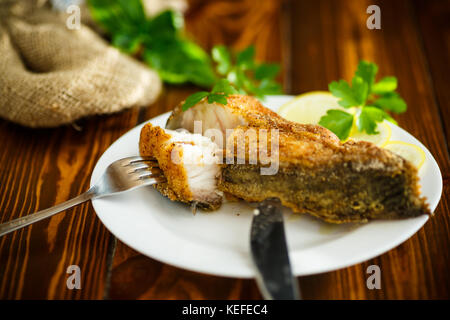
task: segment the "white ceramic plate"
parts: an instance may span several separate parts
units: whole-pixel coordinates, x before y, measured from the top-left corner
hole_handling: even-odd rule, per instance
[[[253,277],[255,273],[249,255],[249,236],[252,214],[252,208],[244,202],[224,204],[220,210],[212,213],[198,213],[193,215],[188,206],[170,201],[161,195],[152,187],[146,187],[111,197],[94,200],[93,206],[98,216],[107,228],[121,241],[143,254],[165,263],[194,271],[223,276],[246,278]],[[425,215],[411,219],[392,221],[376,221],[365,224],[329,225],[307,215],[293,215],[286,209],[285,220],[288,245],[294,274],[300,276],[330,271],[356,264],[377,256],[395,247],[406,240],[419,230],[429,218]],[[392,140],[399,140],[415,144],[421,147],[426,153],[426,161],[420,172],[422,189],[432,211],[437,207],[442,191],[442,178],[438,165],[428,150],[415,138],[397,126],[392,125]],[[97,163],[91,178],[91,185],[100,177],[109,163],[121,158],[138,155],[138,145],[140,130],[143,124],[131,130],[116,141],[102,156]],[[265,105],[275,111],[292,96],[273,96],[266,100]],[[152,124],[163,127],[170,113],[166,113],[150,120]]]

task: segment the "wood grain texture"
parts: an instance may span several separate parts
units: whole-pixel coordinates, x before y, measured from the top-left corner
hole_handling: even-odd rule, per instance
[[[394,75],[399,79],[399,90],[408,104],[408,112],[396,117],[400,125],[423,142],[436,158],[444,177],[444,193],[433,218],[413,237],[396,248],[376,258],[351,267],[332,272],[299,278],[303,296],[308,299],[448,299],[450,295],[450,218],[450,164],[448,152],[449,127],[450,123],[448,66],[450,45],[449,28],[450,1],[400,0],[380,1],[370,0],[259,1],[238,1],[224,0],[210,1],[192,0],[186,16],[187,29],[205,49],[221,42],[239,49],[255,43],[258,59],[282,62],[284,87],[287,93],[296,94],[311,90],[326,90],[329,82],[341,78],[350,79],[360,58],[375,61],[380,67],[379,76]],[[96,217],[91,205],[85,204],[47,220],[0,238],[0,299],[48,298],[61,299],[261,299],[254,281],[211,276],[179,269],[143,256],[114,238]],[[80,132],[69,126],[56,129],[30,130],[0,120],[0,221],[6,221],[53,205],[68,199],[87,189],[91,172],[97,160],[113,141],[137,124],[169,110],[181,100],[198,89],[192,86],[174,87],[167,86],[155,105],[140,110],[134,109],[110,116],[90,118],[79,122]],[[66,268],[72,264],[80,265],[82,274],[82,290],[67,290],[66,285]],[[382,30],[366,29],[366,7],[371,4],[380,5],[382,15]],[[382,290],[367,290],[367,267],[373,264],[380,266],[382,274]]]
[[[327,88],[327,84],[333,80],[342,78],[350,80],[359,60],[364,59],[379,64],[379,76],[394,75],[399,79],[399,91],[408,104],[408,111],[396,117],[401,127],[420,139],[432,153],[437,160],[444,176],[448,177],[449,161],[439,110],[434,94],[433,86],[422,41],[422,36],[417,26],[417,16],[422,13],[411,2],[398,0],[392,1],[343,1],[323,0],[321,1],[293,1],[293,11],[296,16],[293,26],[293,49],[296,57],[292,64],[293,72],[292,84],[294,93]],[[395,299],[448,298],[450,294],[450,279],[447,271],[450,265],[449,248],[449,182],[445,178],[444,194],[435,215],[417,234],[394,250],[360,265],[325,274],[302,278],[300,282],[306,297],[313,299],[321,298],[328,299],[355,299],[380,298]],[[367,278],[366,269],[371,264],[378,264],[382,271],[382,290],[368,290],[365,284]],[[366,28],[366,8],[371,4],[377,4],[381,10],[382,30],[370,30]],[[443,86],[448,86],[448,82],[441,84],[439,79],[433,79]],[[434,5],[432,0],[424,5]]]
[[[79,123],[82,129],[78,131],[71,127],[63,127],[58,129],[36,130],[27,129],[2,121],[0,125],[1,144],[0,167],[0,203],[1,221],[7,221],[54,205],[77,195],[88,189],[90,175],[97,160],[110,144],[129,128],[137,123],[138,110],[108,117],[93,118]],[[90,204],[87,203],[46,220],[0,238],[0,297],[13,299],[58,298],[102,298],[106,267],[106,259],[109,240],[111,236],[96,217]],[[73,264],[80,265],[83,290],[68,290],[66,286],[67,267]]]
[[[447,149],[449,148],[450,132],[450,75],[448,71],[450,58],[450,8],[449,1],[435,1],[418,0],[414,2],[416,9],[415,13],[418,21],[418,26],[423,43],[429,67],[431,82],[433,86],[437,105],[438,105],[446,137]]]

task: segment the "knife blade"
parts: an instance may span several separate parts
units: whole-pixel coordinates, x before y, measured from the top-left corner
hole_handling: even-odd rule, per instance
[[[258,208],[255,209],[251,227],[250,240],[251,253],[253,262],[257,269],[256,276],[256,281],[265,299],[286,300],[300,299],[300,294],[297,282],[292,273],[288,252],[285,233],[281,203],[278,198],[268,198],[259,204]]]

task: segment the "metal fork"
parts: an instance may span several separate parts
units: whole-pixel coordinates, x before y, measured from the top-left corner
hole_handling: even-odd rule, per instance
[[[99,198],[134,189],[138,187],[150,185],[166,181],[161,170],[159,169],[157,161],[153,158],[149,157],[130,157],[118,160],[110,164],[98,182],[84,193],[74,198],[47,209],[1,224],[0,225],[0,237],[11,232],[29,225],[33,223],[47,218],[72,207],[92,199]]]

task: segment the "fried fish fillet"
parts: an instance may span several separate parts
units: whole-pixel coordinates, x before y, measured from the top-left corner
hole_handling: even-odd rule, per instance
[[[288,121],[264,107],[254,98],[238,95],[231,95],[226,106],[215,103],[211,104],[203,101],[183,113],[178,105],[167,122],[167,129],[184,128],[192,132],[194,128],[194,120],[202,121],[202,133],[209,129],[217,129],[225,134],[228,129],[234,129],[226,141],[226,160],[222,167],[218,188],[223,191],[248,201],[261,201],[269,197],[278,197],[285,206],[292,208],[294,212],[309,213],[326,221],[334,223],[355,222],[366,222],[373,219],[397,219],[417,216],[430,213],[424,198],[420,196],[417,169],[408,161],[387,150],[379,148],[371,143],[350,141],[342,144],[332,132],[320,126],[300,124]],[[268,156],[272,157],[272,146],[277,145],[277,157],[272,158],[278,169],[275,174],[261,174],[261,168],[267,167],[259,156],[262,144],[266,147]],[[277,131],[278,143],[273,142],[272,130]],[[249,161],[254,153],[258,155],[255,164]],[[267,138],[261,139],[261,130],[265,130]],[[239,136],[243,134],[244,143],[238,143]],[[258,134],[247,134],[251,131]]]
[[[315,139],[320,138],[324,143],[328,142],[336,144],[339,144],[339,140],[334,133],[323,127],[309,124],[300,124],[286,120],[274,112],[264,107],[256,98],[243,95],[230,95],[227,99],[227,105],[215,103],[209,103],[204,99],[186,111],[182,111],[182,103],[177,106],[173,111],[166,124],[166,128],[173,130],[183,128],[193,133],[208,134],[207,130],[215,129],[220,130],[223,136],[223,141],[215,141],[221,149],[225,147],[226,130],[235,128],[239,126],[246,125],[257,127],[269,127],[290,132],[301,134],[300,138],[310,137]]]
[[[258,134],[259,130],[254,130],[255,134],[250,135],[245,133],[257,128],[247,126],[237,128],[229,138],[234,142],[234,149],[227,151],[227,161],[222,166],[222,173],[219,182],[219,189],[249,201],[262,201],[269,197],[278,197],[284,205],[291,208],[296,212],[307,212],[325,221],[334,223],[355,222],[366,222],[373,219],[394,219],[412,217],[428,213],[428,209],[423,198],[420,197],[416,168],[408,161],[388,151],[377,147],[371,143],[350,141],[344,144],[326,144],[307,139],[300,140],[295,132],[279,132],[277,156],[277,171],[273,174],[261,174],[260,158],[256,164],[249,164],[249,150],[256,150],[255,154],[260,154],[259,146],[267,144],[269,154],[274,152],[270,134],[267,143],[262,143]],[[244,134],[244,143],[238,144],[236,136]],[[246,157],[240,162],[239,154]]]
[[[156,187],[161,193],[170,199],[192,204],[206,210],[213,210],[219,208],[222,202],[223,193],[217,189],[218,177],[220,173],[219,162],[216,155],[217,147],[211,140],[198,134],[192,134],[188,132],[182,132],[162,129],[149,123],[142,128],[140,136],[139,148],[141,156],[148,156],[155,157],[168,182],[156,184]]]

